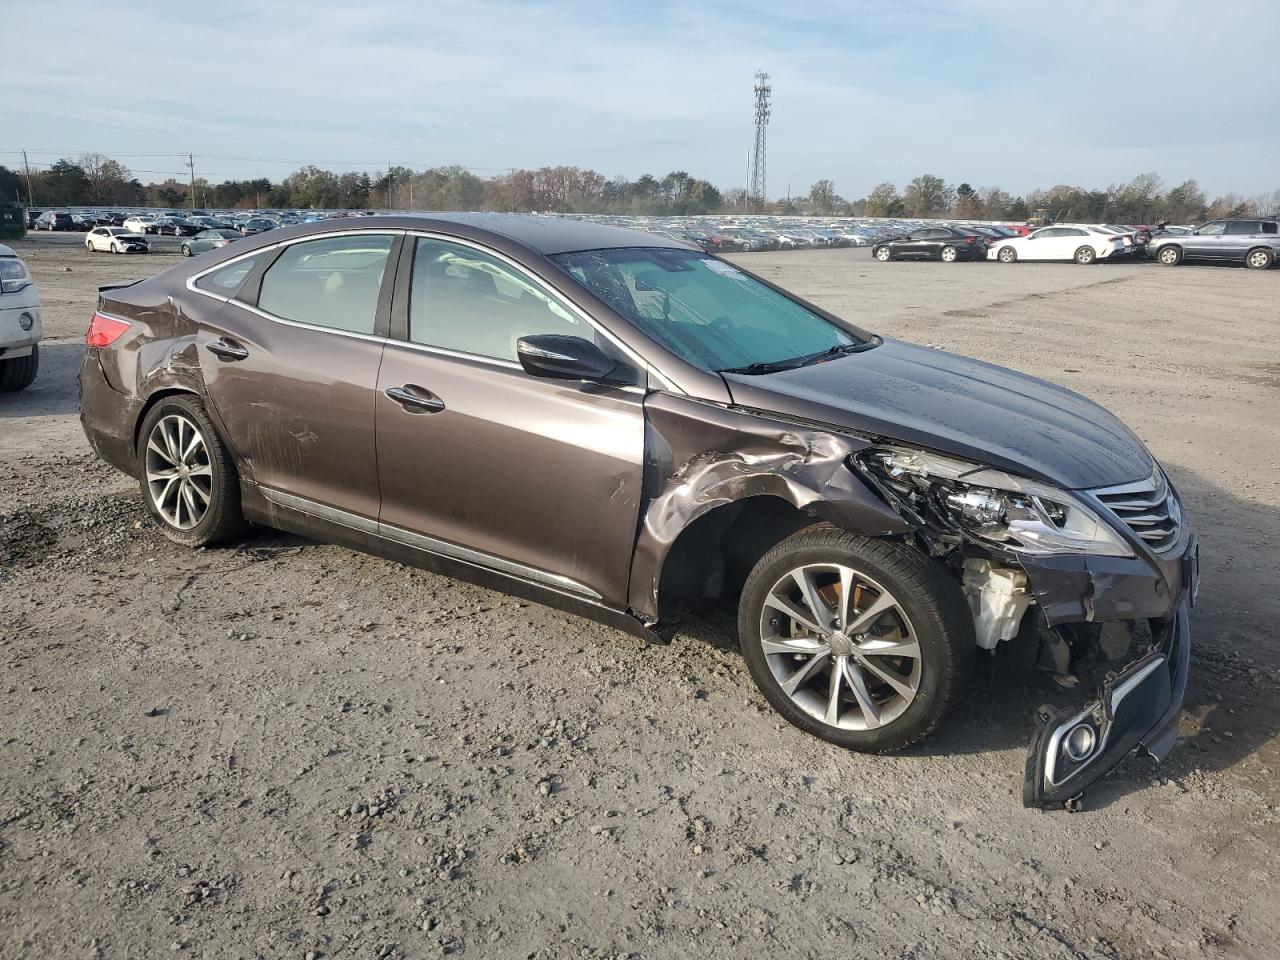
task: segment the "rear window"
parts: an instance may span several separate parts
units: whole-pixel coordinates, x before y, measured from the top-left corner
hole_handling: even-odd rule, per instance
[[[1227,224],[1226,234],[1231,235],[1247,235],[1259,233],[1259,221],[1232,221]]]
[[[197,288],[219,296],[230,298],[235,296],[251,272],[268,256],[268,252],[264,252],[240,259],[204,275],[194,282]]]

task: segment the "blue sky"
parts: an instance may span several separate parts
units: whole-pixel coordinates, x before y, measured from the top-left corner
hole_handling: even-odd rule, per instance
[[[186,172],[176,155],[194,151],[198,174],[216,180],[234,176],[283,177],[305,160],[340,171],[393,162],[417,167],[458,163],[481,171],[567,163],[632,177],[681,169],[725,187],[742,186],[751,137],[753,72],[770,71],[774,92],[768,155],[769,193],[804,193],[815,179],[830,177],[844,197],[860,197],[882,180],[903,184],[921,172],[1020,192],[1063,182],[1098,188],[1155,169],[1170,184],[1194,175],[1208,192],[1253,194],[1280,188],[1276,97],[1280,43],[1280,2],[1269,0],[1129,2],[994,0],[982,2],[841,2],[529,0],[345,0],[103,3],[99,0],[45,0],[8,5],[3,31],[31,54],[3,68],[0,101],[0,163],[12,166],[25,146],[40,163],[93,149],[120,158],[144,181]]]

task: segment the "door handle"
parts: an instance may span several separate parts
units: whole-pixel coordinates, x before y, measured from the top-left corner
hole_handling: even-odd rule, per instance
[[[249,351],[238,344],[224,339],[217,339],[206,344],[206,349],[224,361],[236,361],[246,359],[249,355]]]
[[[400,404],[409,412],[439,412],[445,409],[445,402],[429,391],[411,384],[407,384],[403,386],[387,388],[384,392],[391,399]]]

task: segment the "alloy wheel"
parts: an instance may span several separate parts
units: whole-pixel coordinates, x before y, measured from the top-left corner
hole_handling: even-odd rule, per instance
[[[998,255],[998,259],[1002,262],[1007,263],[1012,263],[1016,258],[1016,253],[1010,248],[1006,247],[1001,249]]]
[[[821,723],[843,730],[870,730],[892,723],[915,701],[922,678],[922,652],[917,635],[903,607],[887,589],[853,568],[842,564],[822,563],[797,567],[780,578],[768,592],[761,615],[760,641],[768,666],[779,687],[799,708]]]
[[[941,253],[941,259],[945,262],[954,262],[957,258],[957,251],[951,247],[944,247]]]
[[[156,422],[147,441],[145,467],[148,492],[156,509],[165,521],[179,530],[188,530],[194,527],[205,517],[212,499],[213,473],[205,440],[196,424],[184,415],[172,414]]]
[[[1266,251],[1260,250],[1256,250],[1249,254],[1248,263],[1249,266],[1256,269],[1262,269],[1269,265],[1270,260],[1270,256]]]

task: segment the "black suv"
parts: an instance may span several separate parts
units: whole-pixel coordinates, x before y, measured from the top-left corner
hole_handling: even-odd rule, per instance
[[[36,221],[34,229],[53,231],[72,231],[76,226],[70,213],[47,211],[40,215]]]
[[[1280,255],[1280,221],[1274,218],[1237,218],[1213,220],[1200,226],[1190,234],[1157,237],[1148,245],[1148,254],[1164,265],[1175,266],[1187,259],[1242,263],[1252,269],[1269,269]]]

